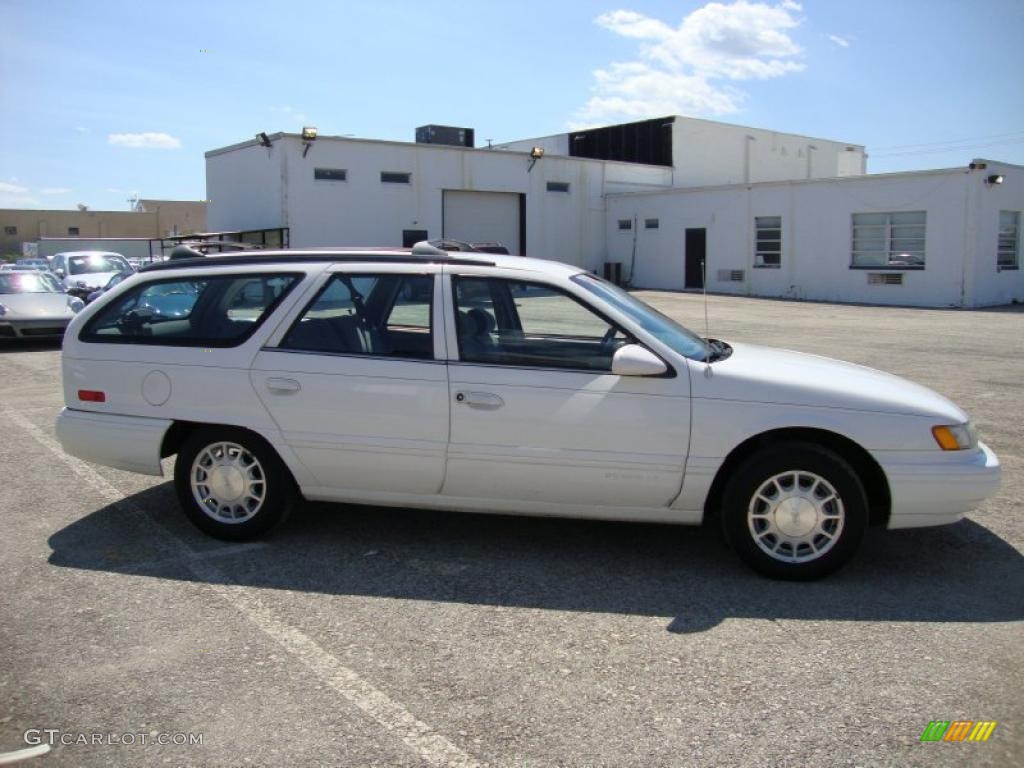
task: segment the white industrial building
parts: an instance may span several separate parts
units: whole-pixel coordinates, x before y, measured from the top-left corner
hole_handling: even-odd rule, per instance
[[[607,262],[622,264],[623,278],[635,287],[677,290],[707,287],[711,292],[815,300],[930,306],[986,306],[1024,300],[1024,273],[1020,269],[1024,167],[979,160],[960,168],[891,174],[867,174],[864,146],[680,117],[670,117],[473,149],[472,130],[425,126],[417,131],[418,143],[274,134],[207,153],[208,225],[213,231],[289,227],[291,246],[398,246],[429,238],[503,242],[513,252],[554,259],[601,272]]]

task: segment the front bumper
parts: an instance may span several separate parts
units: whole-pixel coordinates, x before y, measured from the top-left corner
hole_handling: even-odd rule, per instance
[[[0,339],[25,338],[62,338],[71,317],[16,319],[5,317],[0,320]]]
[[[72,409],[64,407],[58,416],[56,424],[56,434],[65,452],[86,461],[138,473],[161,476],[160,451],[164,435],[171,425],[171,420],[110,414]]]
[[[980,442],[976,450],[940,452],[877,451],[873,453],[888,478],[892,504],[888,528],[908,528],[949,524],[955,522],[995,493],[1000,486],[1001,470],[998,458],[986,444]]]

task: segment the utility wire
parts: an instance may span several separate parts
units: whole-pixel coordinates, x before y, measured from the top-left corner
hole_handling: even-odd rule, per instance
[[[943,146],[925,149],[901,152],[896,152],[868,153],[872,159],[904,156],[938,154],[947,152],[962,151],[971,151],[979,149],[997,146],[1011,145],[1024,143],[1024,137],[1019,139],[978,144],[970,144]]]
[[[984,140],[999,139],[1010,137],[1024,136],[1024,130],[1017,130],[1009,132],[957,139],[908,144],[877,147],[875,149],[885,152],[892,150],[897,150],[923,148],[938,145],[961,144]]]

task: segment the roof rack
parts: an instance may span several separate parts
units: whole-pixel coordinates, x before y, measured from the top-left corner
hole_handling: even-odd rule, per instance
[[[396,249],[391,252],[347,250],[324,251],[296,250],[261,251],[244,251],[231,254],[223,254],[182,258],[149,264],[140,268],[139,272],[165,271],[183,268],[254,265],[285,264],[292,262],[343,263],[389,263],[400,262],[443,263],[464,266],[496,266],[494,261],[478,258],[459,258],[446,251],[434,248],[425,242],[416,244],[411,251]]]

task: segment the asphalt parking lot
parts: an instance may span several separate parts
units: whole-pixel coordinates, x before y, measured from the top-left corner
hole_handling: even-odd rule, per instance
[[[0,753],[23,748],[27,729],[120,738],[133,733],[136,744],[60,744],[30,765],[639,765],[953,765],[1006,766],[1024,763],[1024,313],[1018,308],[975,312],[881,308],[710,297],[711,335],[835,356],[910,377],[953,398],[970,413],[1005,467],[1001,493],[954,527],[870,533],[855,563],[828,580],[812,584],[772,583],[747,571],[710,530],[317,505],[300,509],[264,543],[227,544],[203,537],[180,514],[169,482],[80,463],[60,453],[52,425],[62,400],[57,346],[0,347]],[[930,720],[997,720],[986,743],[925,743],[918,740]],[[647,291],[639,295],[698,330],[704,323],[700,296]],[[202,734],[202,745],[142,745],[138,734]]]

